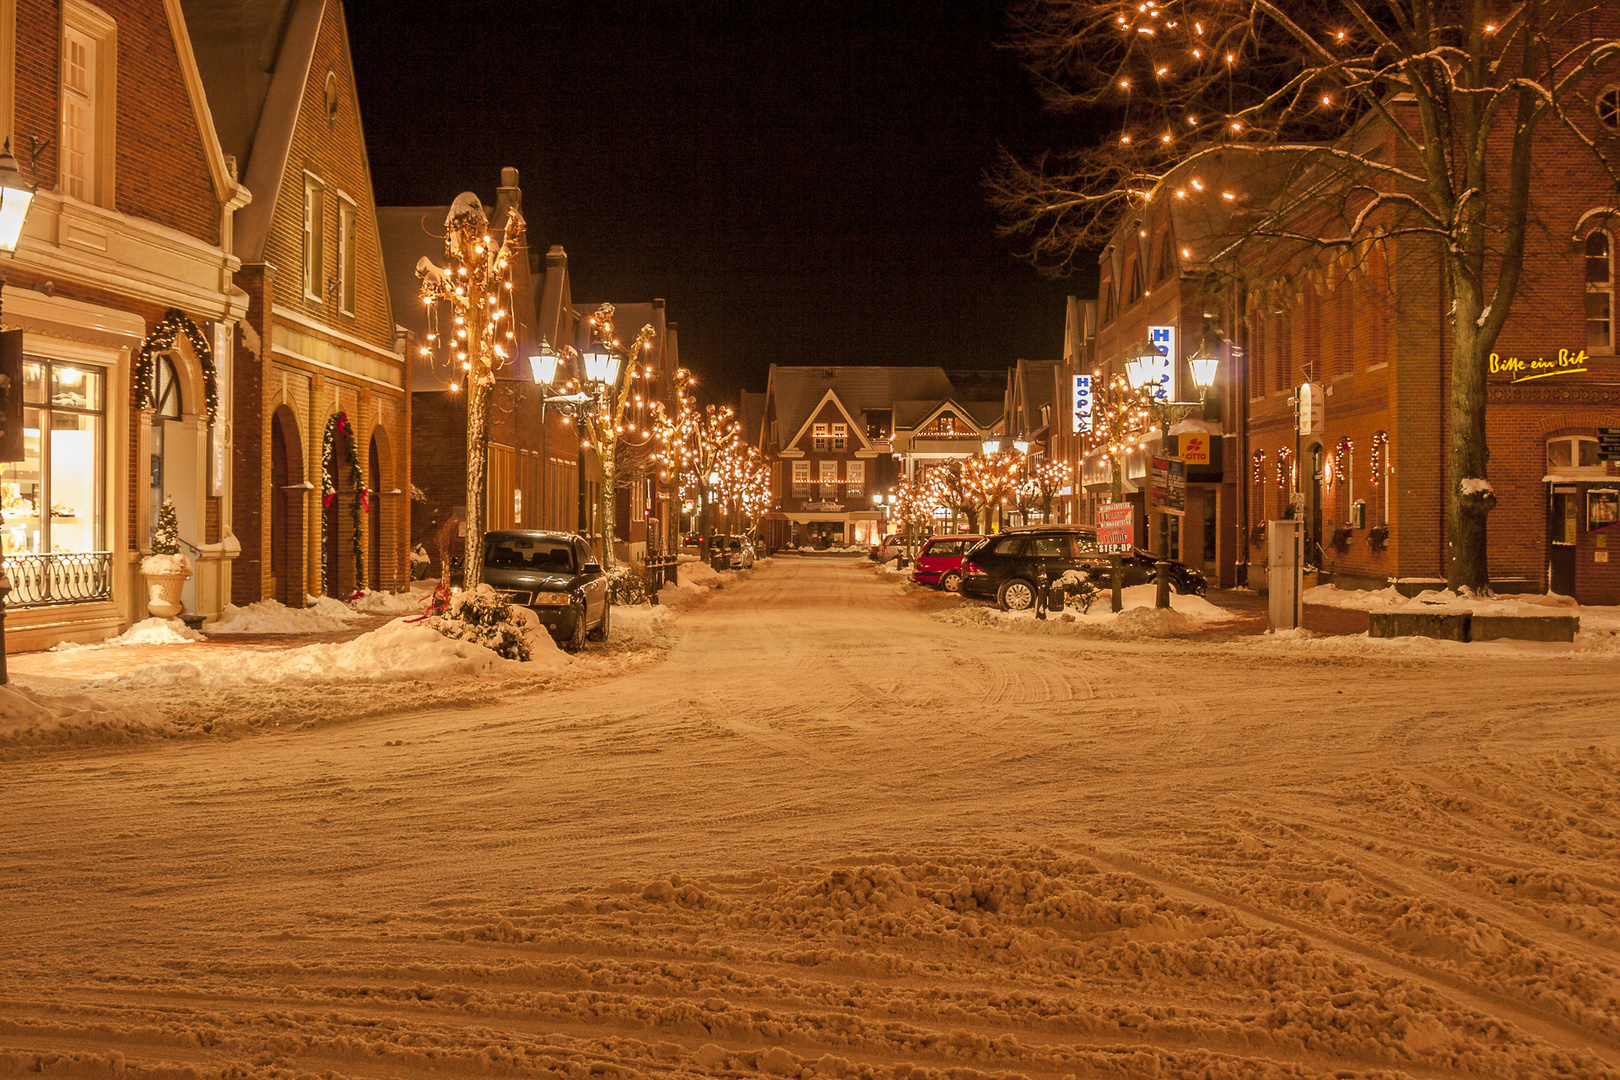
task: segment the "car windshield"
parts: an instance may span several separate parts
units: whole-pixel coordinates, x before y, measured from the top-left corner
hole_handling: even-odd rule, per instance
[[[570,544],[566,539],[537,537],[508,537],[492,541],[486,549],[485,566],[493,568],[508,568],[547,573],[573,573],[575,568]]]

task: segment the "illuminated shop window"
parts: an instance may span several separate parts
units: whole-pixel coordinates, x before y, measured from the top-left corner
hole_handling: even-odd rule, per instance
[[[1547,468],[1549,473],[1568,473],[1575,470],[1590,470],[1599,474],[1605,471],[1599,458],[1598,444],[1595,438],[1586,436],[1567,436],[1550,440],[1547,444]]]
[[[105,551],[104,490],[104,372],[97,368],[28,356],[24,364],[24,461],[0,463],[0,537],[6,555]]]

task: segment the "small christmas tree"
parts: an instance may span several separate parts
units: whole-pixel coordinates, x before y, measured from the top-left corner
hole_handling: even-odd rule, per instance
[[[180,551],[177,516],[172,497],[166,496],[160,509],[151,544],[152,555],[177,555]]]

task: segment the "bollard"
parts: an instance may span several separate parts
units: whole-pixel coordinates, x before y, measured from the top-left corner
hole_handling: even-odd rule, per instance
[[[1169,593],[1170,589],[1169,570],[1170,562],[1161,559],[1155,562],[1156,574],[1156,608],[1165,609],[1170,607]]]
[[[1047,607],[1049,591],[1049,579],[1045,568],[1043,565],[1038,572],[1036,581],[1035,618],[1044,621],[1047,617]]]

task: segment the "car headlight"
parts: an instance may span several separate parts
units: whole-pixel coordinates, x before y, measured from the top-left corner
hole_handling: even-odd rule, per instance
[[[532,603],[538,606],[568,606],[571,602],[571,597],[566,593],[560,593],[538,591],[534,593]]]

